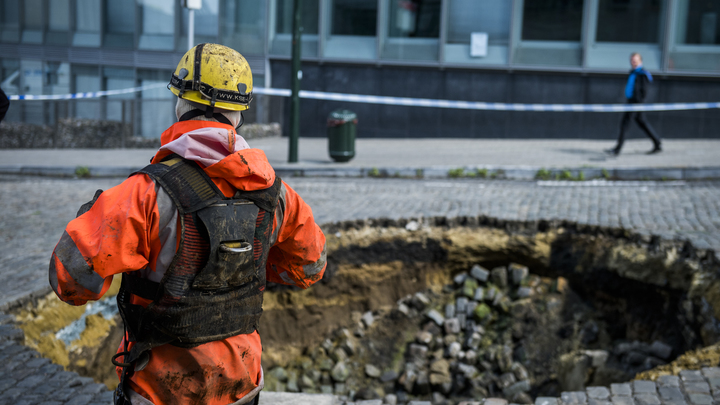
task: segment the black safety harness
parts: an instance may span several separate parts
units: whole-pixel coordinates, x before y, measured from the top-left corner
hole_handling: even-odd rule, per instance
[[[149,361],[152,348],[166,344],[188,348],[242,334],[250,334],[256,330],[262,311],[262,294],[265,288],[265,266],[270,246],[274,212],[278,202],[281,180],[277,176],[274,185],[264,190],[250,191],[239,191],[231,198],[226,198],[204,171],[194,162],[172,155],[158,164],[152,164],[133,174],[144,173],[154,180],[169,195],[178,211],[181,228],[180,242],[173,260],[159,283],[140,277],[139,272],[123,273],[122,284],[117,299],[126,334],[124,350],[113,356],[112,362],[123,369],[119,385],[115,393],[115,404],[130,404],[126,383],[134,372],[142,370]],[[130,303],[133,295],[152,301],[146,307]],[[127,345],[128,340],[135,343],[129,351]]]

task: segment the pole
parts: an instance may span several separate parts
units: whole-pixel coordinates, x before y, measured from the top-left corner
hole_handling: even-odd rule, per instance
[[[194,9],[190,8],[189,10],[188,8],[188,49],[192,49],[194,45]]]
[[[302,76],[301,65],[301,6],[302,0],[293,0],[293,24],[292,47],[291,92],[290,126],[289,147],[289,152],[288,163],[298,163],[298,146],[300,123],[300,102],[299,98],[300,80]]]

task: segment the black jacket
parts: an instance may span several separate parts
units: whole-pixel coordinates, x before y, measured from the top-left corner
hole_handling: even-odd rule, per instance
[[[8,98],[1,88],[0,89],[0,123],[3,120],[9,107],[9,100]]]
[[[646,89],[647,89],[649,85],[649,81],[647,73],[643,70],[636,74],[634,85],[633,97],[628,100],[631,103],[643,103],[647,95]]]

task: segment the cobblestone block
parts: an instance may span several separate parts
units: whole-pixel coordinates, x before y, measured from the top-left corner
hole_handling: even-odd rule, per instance
[[[613,397],[614,396],[631,396],[632,394],[632,389],[630,384],[625,383],[623,384],[611,384],[611,389]]]
[[[44,401],[46,402],[41,402],[37,405],[64,405],[60,402],[56,401]],[[108,405],[110,404],[105,404]]]
[[[9,325],[0,325],[0,340],[10,340],[14,341],[18,343],[24,343],[24,333],[21,329],[17,328],[16,329],[13,325]]]
[[[708,379],[708,383],[711,389],[714,393],[720,391],[720,377],[709,377]]]
[[[0,313],[0,325],[6,325],[4,324],[14,323],[15,319],[13,316],[4,313]]]
[[[658,377],[657,381],[657,385],[660,387],[680,387],[680,378],[677,376],[669,375],[666,375]]]
[[[553,397],[537,397],[535,401],[534,405],[559,405],[558,399]]]
[[[636,405],[634,400],[632,397],[628,396],[617,396],[613,395],[611,398],[611,402],[615,405]]]
[[[484,405],[508,405],[508,401],[504,399],[498,398],[487,398],[484,403]]]
[[[704,382],[704,378],[701,371],[693,370],[684,370],[680,371],[679,375],[683,382]]]
[[[88,384],[82,387],[81,392],[85,394],[98,394],[100,393],[109,390],[106,388],[108,387],[103,384],[98,384],[92,383],[94,384]]]
[[[4,379],[0,379],[0,393],[12,387],[14,387],[17,382],[15,379],[11,378],[2,378]]]
[[[17,385],[18,387],[28,389],[35,387],[46,380],[45,376],[34,374],[36,375],[31,375],[20,381]]]
[[[657,394],[656,385],[653,381],[643,380],[636,380],[632,382],[633,392],[635,394]]]
[[[41,396],[37,395],[24,395],[20,398],[18,398],[17,402],[14,403],[14,405],[35,405],[44,399]]]
[[[644,394],[638,394],[634,396],[637,405],[661,405],[661,403],[660,399],[657,395],[653,394],[648,394],[642,393]]]
[[[22,388],[15,387],[7,390],[2,394],[2,398],[6,400],[13,400],[17,399],[26,393],[27,390]]]
[[[25,367],[35,369],[43,367],[46,365],[50,364],[50,360],[46,358],[41,357],[37,357],[25,363]]]
[[[65,405],[88,405],[93,399],[93,395],[87,394],[80,394],[82,395],[77,395],[65,402]]]
[[[94,383],[94,381],[92,378],[88,377],[79,377],[79,378],[81,385],[85,385]]]
[[[659,387],[658,391],[663,401],[673,401],[684,400],[684,396],[682,391],[677,387]]]
[[[73,388],[66,387],[58,390],[57,390],[53,396],[53,399],[63,402],[67,401],[71,398],[77,395],[77,390]]]
[[[587,396],[585,392],[579,391],[572,392],[561,392],[561,401],[566,405],[572,405],[587,404]]]
[[[605,387],[588,387],[586,390],[588,398],[600,400],[607,400],[610,396],[610,391]]]
[[[691,393],[699,393],[710,394],[710,388],[708,383],[704,382],[688,382],[684,383],[684,388],[686,392]]]
[[[712,378],[720,378],[720,367],[706,367],[701,369],[701,371],[704,376],[709,379]]]
[[[713,403],[713,399],[710,395],[704,394],[691,393],[687,395],[689,399],[691,404],[696,405],[712,405]]]
[[[590,398],[588,400],[588,405],[613,405],[612,402],[611,402],[607,400],[602,400]]]

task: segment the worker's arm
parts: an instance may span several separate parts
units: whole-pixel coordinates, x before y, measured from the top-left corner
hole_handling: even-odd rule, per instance
[[[68,224],[51,257],[49,269],[49,278],[51,286],[60,299],[72,305],[83,305],[89,300],[97,300],[109,289],[114,274],[144,269],[157,258],[150,252],[160,251],[153,244],[159,243],[157,237],[149,237],[158,233],[158,214],[155,185],[146,175],[135,175],[121,184],[101,193],[90,209],[80,215]]]
[[[294,285],[302,288],[306,288],[321,279],[324,273],[326,265],[326,252],[325,237],[319,226],[315,223],[311,209],[293,189],[283,182],[280,199],[276,214],[276,223],[277,241],[270,250],[267,263],[267,280],[271,282]]]

